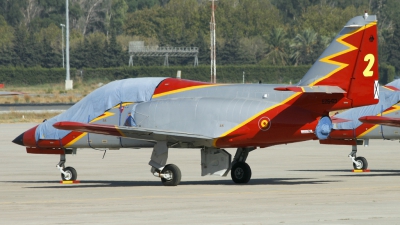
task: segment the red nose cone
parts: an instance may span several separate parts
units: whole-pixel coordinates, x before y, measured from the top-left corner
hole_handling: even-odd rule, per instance
[[[23,144],[26,146],[30,147],[34,147],[36,146],[36,142],[35,135],[37,126],[34,127],[26,131],[23,136]]]

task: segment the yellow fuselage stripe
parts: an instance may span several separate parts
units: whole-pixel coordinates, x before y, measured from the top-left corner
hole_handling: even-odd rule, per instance
[[[152,99],[164,96],[178,93],[188,91],[197,89],[204,88],[212,87],[226,85],[224,84],[215,84],[213,85],[203,85],[190,87],[178,89],[162,93],[154,95],[153,95]]]
[[[216,143],[218,139],[224,137],[238,129],[248,123],[266,112],[278,107],[285,104],[289,101],[303,93],[299,92],[298,92],[289,97],[282,102],[265,109],[257,113],[251,117],[241,123],[237,125],[233,128],[227,131],[221,135],[213,141],[213,145],[216,146]]]

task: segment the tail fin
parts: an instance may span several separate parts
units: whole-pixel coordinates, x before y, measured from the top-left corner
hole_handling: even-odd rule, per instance
[[[379,101],[378,97],[379,93],[378,82],[378,47],[377,20],[375,15],[368,15],[366,12],[365,15],[352,18],[344,27],[328,47],[301,80],[298,86],[334,86],[339,87],[346,92],[346,97],[352,101],[352,107],[375,104]]]

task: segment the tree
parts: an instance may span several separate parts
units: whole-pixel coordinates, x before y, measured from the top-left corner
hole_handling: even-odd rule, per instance
[[[72,68],[83,69],[81,68],[87,67],[88,64],[86,60],[87,60],[88,54],[88,47],[89,43],[86,37],[84,39],[77,43],[76,47],[71,49],[70,54],[71,52],[70,59],[70,63]]]
[[[310,64],[314,63],[315,59],[312,57],[318,42],[318,35],[314,30],[310,29],[306,29],[295,37],[293,40],[293,43],[289,46],[294,49],[294,51],[291,56],[291,57],[294,61],[295,66],[296,65],[303,64]]]
[[[221,64],[227,65],[238,64],[253,64],[256,62],[255,57],[255,55],[249,54],[246,53],[242,45],[242,43],[238,36],[234,36],[234,37],[226,42],[224,46],[219,49],[219,54],[217,54],[217,59],[220,63]]]
[[[127,0],[126,2],[128,6],[128,13],[134,12],[138,10],[141,10],[145,8],[150,8],[159,3],[159,1],[157,0]]]
[[[7,23],[13,26],[15,26],[19,25],[22,20],[23,22],[23,15],[21,12],[21,10],[25,4],[25,0],[11,0],[13,1],[7,0],[0,0],[0,15],[1,15],[6,19]]]
[[[124,59],[121,57],[123,56],[122,51],[122,47],[117,43],[116,38],[116,34],[112,32],[110,42],[108,47],[109,47],[108,51],[109,55],[109,66],[112,67],[118,67],[122,65],[123,65]],[[125,60],[126,61],[128,58],[125,59]]]
[[[106,0],[87,0],[81,2],[80,5],[84,10],[83,17],[80,18],[78,23],[80,24],[82,31],[82,35],[86,35],[88,31],[92,31],[92,32],[96,30],[95,28],[99,26],[103,26],[105,17],[105,12],[107,9],[102,7],[102,3]],[[108,4],[103,4],[106,5]]]
[[[14,55],[13,64],[16,66],[24,66],[24,63],[26,59],[26,41],[27,31],[25,27],[23,26],[17,26],[15,32],[15,36],[13,41]]]
[[[0,49],[3,48],[9,47],[13,44],[12,43],[14,36],[14,29],[10,26],[7,23],[3,16],[0,15]]]
[[[170,0],[159,0],[160,5],[163,6],[167,5],[168,4]]]
[[[123,32],[123,28],[124,22],[126,18],[126,14],[128,10],[128,6],[125,0],[114,0],[112,3],[111,10],[111,14],[110,23],[112,31],[113,32],[117,33],[115,34],[120,34]]]
[[[388,52],[388,63],[396,68],[396,71],[399,72],[400,70],[400,47],[399,49],[400,43],[400,25],[396,23],[393,35],[388,46],[389,51]]]
[[[341,30],[343,26],[347,21],[355,16],[360,14],[354,6],[350,6],[344,9],[344,10],[330,6],[331,5],[322,4],[318,5],[311,6],[307,8],[305,13],[303,13],[299,19],[300,27],[301,30],[308,29],[312,29],[320,35],[325,36],[329,36],[333,32],[337,33]]]
[[[62,67],[62,62],[61,55],[56,53],[51,46],[51,44],[47,37],[45,35],[42,42],[41,41],[42,44],[40,57],[41,61],[40,65],[45,68],[51,68]]]
[[[100,68],[104,67],[103,64],[103,56],[104,46],[103,44],[106,39],[106,37],[103,33],[99,32],[95,32],[85,37],[85,46],[86,62],[85,67],[96,68]]]
[[[5,47],[1,49],[0,50],[0,66],[14,66],[13,64],[14,52],[12,48],[13,47]]]
[[[284,16],[286,22],[292,23],[300,18],[300,17],[306,8],[314,4],[315,0],[284,0],[286,1],[278,0],[272,0],[272,4],[274,4],[281,12]]]
[[[260,63],[264,63],[276,65],[287,65],[288,63],[288,46],[289,48],[288,40],[286,37],[286,33],[284,29],[282,28],[273,28],[270,32],[268,37],[267,46],[266,56],[264,60]]]
[[[26,41],[26,44],[24,50],[25,51],[23,55],[23,63],[25,67],[34,67],[40,65],[40,64],[42,60],[41,47],[40,42],[36,41],[35,35],[33,31],[30,31]]]
[[[160,29],[161,29],[160,25],[162,20],[161,12],[164,10],[160,7],[155,6],[151,9],[145,9],[138,11],[134,13],[129,13],[125,22],[124,26],[124,30],[127,35],[137,36],[141,37],[150,38],[158,38],[158,34],[161,33]]]
[[[210,44],[204,40],[209,37],[207,37],[199,30],[197,33],[197,38],[195,42],[194,43],[194,47],[198,47],[199,48],[199,52],[198,56],[199,64],[210,64]]]

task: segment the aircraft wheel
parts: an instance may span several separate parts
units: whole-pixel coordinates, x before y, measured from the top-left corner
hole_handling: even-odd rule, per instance
[[[232,180],[236,183],[248,183],[250,179],[252,174],[250,166],[247,163],[243,162],[236,162],[232,167],[231,172],[231,176]]]
[[[62,172],[61,175],[62,180],[67,181],[73,181],[77,179],[77,174],[76,170],[72,167],[67,167],[64,169],[63,170],[66,174],[65,176]]]
[[[356,157],[355,160],[356,161],[361,164],[358,167],[354,162],[353,164],[353,168],[357,170],[364,170],[368,168],[368,163],[366,159],[367,158],[361,157]]]
[[[175,165],[173,164],[169,164],[165,166],[161,173],[162,174],[166,176],[165,178],[161,178],[162,184],[165,186],[176,186],[180,183],[181,179],[181,172],[179,168]]]

